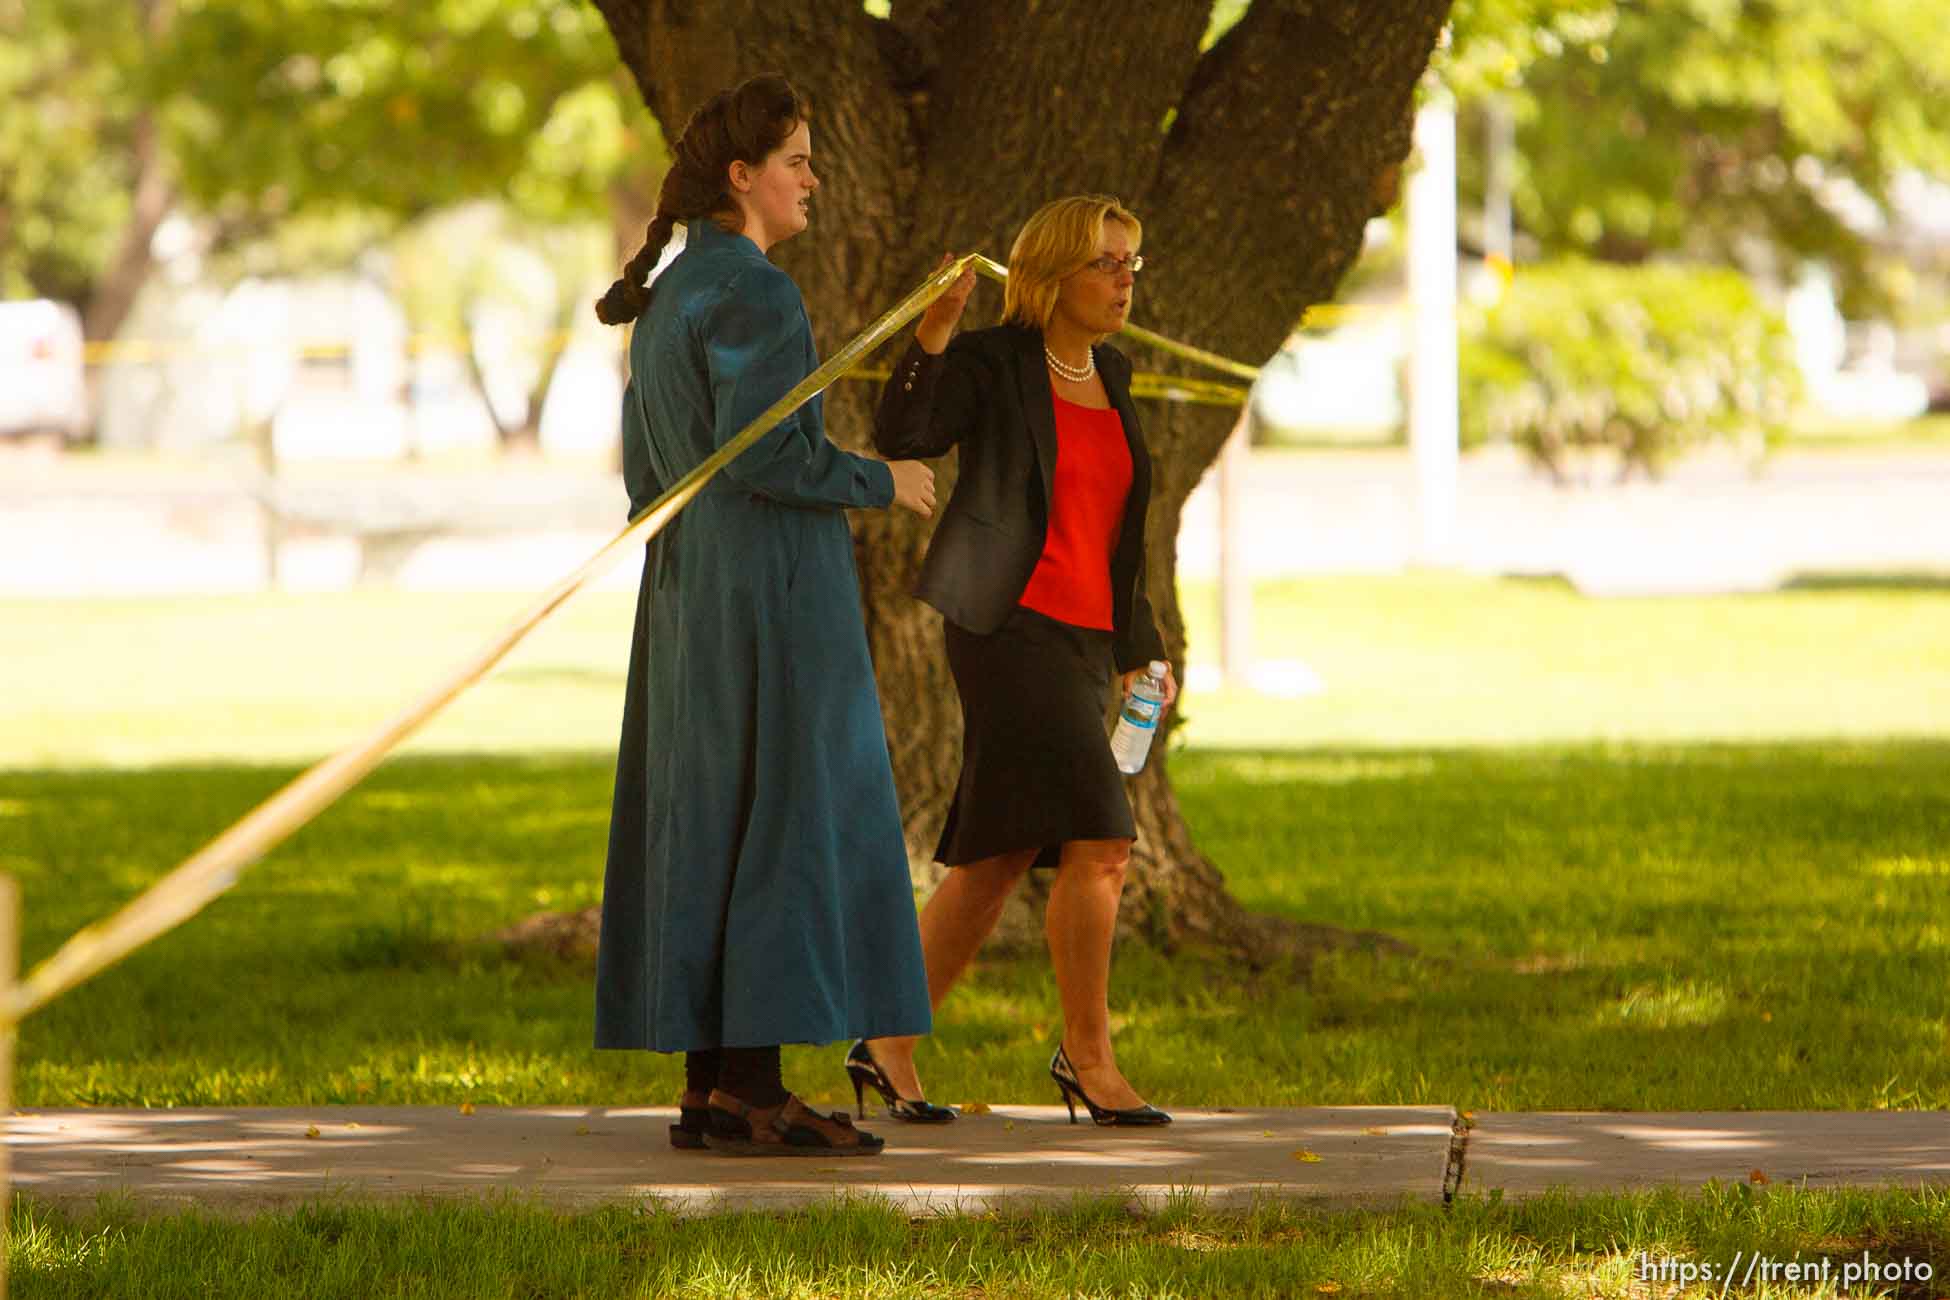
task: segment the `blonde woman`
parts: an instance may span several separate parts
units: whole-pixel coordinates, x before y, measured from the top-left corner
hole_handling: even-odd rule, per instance
[[[1079,1100],[1099,1125],[1142,1126],[1169,1123],[1170,1115],[1147,1104],[1116,1067],[1106,1009],[1112,936],[1135,828],[1123,780],[1109,752],[1104,724],[1107,689],[1114,671],[1126,686],[1150,661],[1166,657],[1142,576],[1150,462],[1129,392],[1130,362],[1102,341],[1125,325],[1141,265],[1141,223],[1113,197],[1075,196],[1051,202],[1028,220],[1011,250],[1003,324],[951,338],[972,290],[972,272],[928,309],[883,395],[876,418],[876,446],[887,457],[930,458],[960,447],[960,476],[930,545],[917,594],[943,614],[945,647],[964,715],[963,766],[936,857],[952,869],[922,911],[921,926],[931,1005],[938,1008],[996,923],[1010,894],[1031,867],[1055,868],[1046,915],[1046,934],[1065,1024],[1049,1069],[1074,1119]],[[856,1042],[846,1062],[857,1091],[875,1087],[898,1118],[935,1123],[953,1114],[925,1102],[913,1065],[913,1037]]]

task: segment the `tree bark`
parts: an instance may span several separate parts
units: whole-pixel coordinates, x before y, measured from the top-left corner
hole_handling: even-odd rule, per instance
[[[130,154],[133,167],[130,216],[107,266],[83,312],[84,336],[91,341],[112,339],[125,322],[155,265],[152,250],[154,236],[176,200],[176,189],[169,172],[155,111],[143,108],[131,122]],[[174,18],[174,0],[143,0],[136,9],[145,40],[152,48],[161,41]]]
[[[153,114],[144,110],[132,124],[131,156],[136,167],[130,214],[110,260],[83,312],[84,335],[90,340],[111,340],[126,320],[154,267],[152,244],[157,231],[173,203],[176,191],[168,178]]]
[[[809,233],[780,246],[776,258],[802,286],[822,352],[829,353],[920,279],[945,250],[979,250],[1003,261],[1018,226],[1048,199],[1083,191],[1115,193],[1143,219],[1147,267],[1132,314],[1149,328],[1251,361],[1275,352],[1308,305],[1328,297],[1358,254],[1367,220],[1389,208],[1410,142],[1414,95],[1451,0],[1257,0],[1228,34],[1201,53],[1209,5],[1160,1],[1116,8],[1019,0],[902,0],[885,21],[865,14],[858,0],[595,0],[645,101],[675,141],[690,110],[713,92],[757,71],[784,71],[813,102],[814,166],[823,178]],[[929,527],[900,511],[860,513],[854,525],[867,622],[911,857],[925,877],[958,767],[960,720],[933,612],[911,597]],[[1318,927],[1285,926],[1244,912],[1191,840],[1160,753],[1131,787],[1139,833],[1119,926],[1164,946],[1210,945],[1258,960],[1324,939]],[[1175,593],[1175,542],[1182,505],[1230,431],[1231,411],[1151,405],[1143,414],[1155,471],[1147,547],[1149,592],[1181,680],[1186,640]],[[867,445],[874,388],[852,381],[829,390],[825,412],[833,439],[856,450]],[[999,316],[1000,293],[984,285],[966,320],[979,325]],[[1028,890],[1007,931],[1033,935],[1037,898]],[[1139,368],[1191,370],[1133,347]],[[953,457],[937,467],[943,500],[953,481]]]

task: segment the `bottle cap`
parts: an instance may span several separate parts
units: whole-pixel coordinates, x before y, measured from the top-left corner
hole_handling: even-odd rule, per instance
[[[1151,675],[1162,678],[1169,672],[1169,664],[1165,661],[1154,660],[1149,663],[1148,667]]]

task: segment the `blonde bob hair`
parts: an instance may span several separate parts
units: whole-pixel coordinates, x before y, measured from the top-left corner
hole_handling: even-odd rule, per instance
[[[1115,221],[1126,227],[1134,250],[1142,240],[1140,221],[1113,196],[1081,195],[1057,199],[1032,214],[1019,233],[1010,252],[1002,322],[1045,330],[1054,314],[1061,282],[1100,255],[1105,221]]]

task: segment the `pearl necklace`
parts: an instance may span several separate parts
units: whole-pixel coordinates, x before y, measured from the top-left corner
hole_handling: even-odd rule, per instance
[[[1071,366],[1061,361],[1046,344],[1045,353],[1049,367],[1061,378],[1069,382],[1076,383],[1087,382],[1095,373],[1094,352],[1087,352],[1085,364],[1081,368]]]

